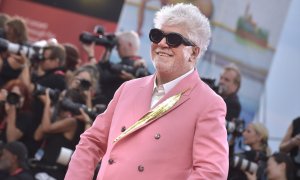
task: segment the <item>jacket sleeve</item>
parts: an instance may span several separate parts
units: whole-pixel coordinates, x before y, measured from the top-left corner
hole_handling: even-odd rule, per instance
[[[124,83],[116,92],[114,97],[108,106],[105,112],[97,116],[92,126],[81,135],[79,143],[76,147],[76,149],[72,156],[65,178],[65,180],[82,180],[93,179],[94,171],[98,162],[101,160],[106,151],[109,132],[115,108],[118,102]]]
[[[214,102],[213,99],[208,105],[204,113],[200,114],[197,122],[193,144],[193,169],[190,176],[189,176],[188,180],[202,180],[206,179],[221,180],[225,180],[227,179],[229,164],[228,150],[227,133],[225,125],[226,106],[224,102],[221,98],[216,98]]]

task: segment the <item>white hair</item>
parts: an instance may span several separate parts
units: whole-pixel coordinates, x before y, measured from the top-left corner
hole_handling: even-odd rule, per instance
[[[117,38],[117,39],[121,39],[126,43],[131,43],[133,48],[133,50],[134,48],[137,52],[140,46],[140,39],[138,35],[135,31],[127,31],[125,32],[120,32],[116,34]]]
[[[197,7],[191,4],[177,3],[179,4],[165,6],[159,11],[155,14],[154,23],[155,27],[160,29],[163,25],[176,26],[180,26],[186,29],[188,33],[187,34],[188,38],[193,42],[200,48],[200,52],[198,58],[207,50],[208,45],[210,41],[211,34],[210,25],[208,20],[200,11]]]

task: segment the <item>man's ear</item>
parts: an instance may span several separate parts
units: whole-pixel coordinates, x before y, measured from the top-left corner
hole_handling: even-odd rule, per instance
[[[195,60],[197,58],[200,52],[200,48],[198,47],[193,47],[192,50],[192,56],[194,56]]]
[[[198,47],[192,47],[192,51],[191,58],[194,60],[196,60],[200,52],[200,48]],[[190,61],[191,61],[191,60],[190,59]]]

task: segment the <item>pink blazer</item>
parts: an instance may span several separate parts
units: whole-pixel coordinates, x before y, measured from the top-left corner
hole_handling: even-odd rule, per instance
[[[188,89],[177,103],[169,112],[155,121],[147,124],[141,127],[122,139],[114,143],[114,139],[149,111],[152,96],[154,75],[147,77],[126,82],[119,88],[110,104],[105,112],[97,117],[92,127],[81,135],[81,139],[71,159],[65,179],[70,180],[91,180],[97,163],[102,157],[102,164],[98,175],[97,180],[198,180],[223,180],[227,179],[228,168],[229,164],[228,159],[228,150],[227,135],[225,125],[226,106],[222,98],[213,92],[205,83],[200,80],[197,71],[194,72],[182,80],[168,93],[157,103],[159,103],[171,96]]]

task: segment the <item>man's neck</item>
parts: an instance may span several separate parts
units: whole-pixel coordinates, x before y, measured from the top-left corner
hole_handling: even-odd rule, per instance
[[[164,74],[162,74],[156,73],[156,82],[157,86],[165,84],[170,82],[176,79],[186,75],[186,74],[190,74],[195,70],[193,69],[190,70],[184,73],[179,75],[169,76],[168,77],[168,73]]]

